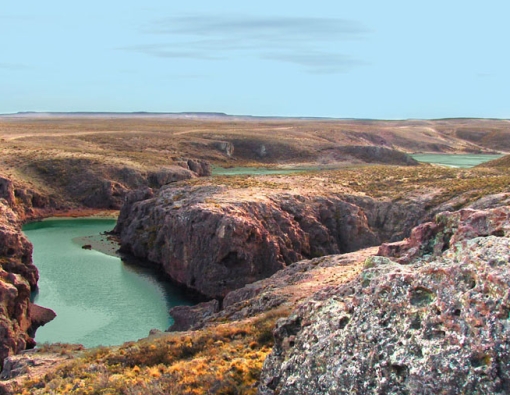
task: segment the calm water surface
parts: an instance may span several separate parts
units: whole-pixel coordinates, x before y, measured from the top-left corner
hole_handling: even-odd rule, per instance
[[[469,168],[491,160],[498,159],[504,155],[473,154],[412,154],[411,156],[418,161],[423,162],[437,164],[450,167]]]
[[[224,168],[215,166],[212,170],[212,175],[225,176],[248,175],[282,175],[303,172],[307,170],[312,170],[312,168],[308,168],[278,169],[272,169],[253,167],[238,167]]]
[[[154,270],[125,263],[119,258],[93,250],[82,249],[83,242],[75,239],[111,230],[115,224],[115,220],[93,219],[58,219],[28,224],[24,226],[23,230],[34,246],[33,259],[40,272],[39,291],[35,297],[35,303],[52,309],[58,314],[54,320],[37,330],[36,342],[59,342],[80,343],[87,347],[102,345],[114,345],[145,337],[152,328],[164,330],[173,322],[167,311],[173,306],[192,303],[179,290],[167,282],[161,280]]]

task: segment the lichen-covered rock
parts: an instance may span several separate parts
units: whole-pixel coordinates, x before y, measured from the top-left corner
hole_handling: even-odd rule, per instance
[[[219,186],[163,187],[155,197],[123,206],[115,232],[120,234],[122,250],[161,265],[165,272],[176,281],[211,298],[222,299],[228,292],[271,275],[291,263],[307,258],[348,252],[379,244],[383,240],[391,239],[392,229],[400,229],[393,221],[385,218],[380,207],[392,206],[387,202],[369,202],[364,198],[356,199],[338,195],[325,196],[278,193],[267,194],[256,190],[233,190]],[[401,215],[395,217],[406,221],[410,218],[417,220],[416,213],[400,206]],[[390,213],[398,210],[385,210]]]
[[[367,259],[364,270],[356,280],[341,286],[323,289],[297,308],[291,316],[279,322],[275,330],[275,348],[264,363],[259,394],[331,394],[348,393],[371,394],[475,394],[510,394],[510,373],[507,369],[510,363],[510,232],[509,207],[480,212],[469,210],[438,215],[434,223],[425,224],[413,231],[413,236],[393,249],[383,249],[379,252],[390,252],[391,257],[378,256]],[[404,264],[396,263],[399,257],[405,256]]]
[[[464,209],[454,212],[444,212],[437,215],[434,221],[422,224],[413,229],[409,238],[399,242],[382,244],[379,250],[379,255],[394,257],[398,263],[407,263],[417,257],[430,254],[437,255],[457,242],[475,237],[492,235],[509,237],[510,233],[510,209],[508,205],[489,210]]]

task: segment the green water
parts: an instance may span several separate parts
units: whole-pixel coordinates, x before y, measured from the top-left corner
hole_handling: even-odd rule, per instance
[[[161,280],[154,270],[123,262],[119,257],[108,255],[98,251],[82,249],[82,242],[73,239],[97,234],[113,229],[115,220],[91,219],[63,219],[61,220],[49,220],[25,225],[23,230],[34,246],[33,260],[40,272],[39,291],[35,297],[35,303],[52,309],[58,314],[54,320],[37,330],[36,342],[59,342],[80,343],[87,347],[102,345],[115,345],[145,337],[153,327],[164,331],[173,322],[167,311],[175,305],[191,304],[180,291],[167,282]]]
[[[212,175],[224,176],[247,175],[281,175],[297,173],[306,171],[312,168],[294,168],[284,169],[286,168],[277,169],[273,168],[273,169],[253,167],[240,167],[224,168],[215,166],[212,171]]]
[[[504,155],[473,154],[412,154],[411,156],[419,162],[423,162],[441,165],[451,167],[465,168],[469,168],[491,160],[498,159]]]

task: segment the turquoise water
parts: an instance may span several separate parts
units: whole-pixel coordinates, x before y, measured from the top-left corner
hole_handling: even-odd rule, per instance
[[[276,169],[272,169],[253,167],[240,167],[224,168],[215,166],[212,171],[212,175],[224,176],[247,175],[282,175],[303,172],[307,170],[311,170],[311,168]]]
[[[52,309],[58,314],[54,320],[37,330],[36,342],[57,342],[80,343],[87,347],[102,345],[115,345],[145,337],[153,327],[164,331],[173,322],[167,311],[173,306],[192,303],[179,290],[167,282],[160,279],[154,270],[126,263],[118,257],[105,254],[99,251],[82,249],[83,242],[74,239],[111,230],[115,224],[115,220],[93,219],[59,219],[27,224],[22,228],[34,247],[33,260],[40,272],[39,291],[35,297],[35,303]]]
[[[469,168],[488,161],[500,158],[504,155],[473,154],[412,154],[411,156],[418,161],[421,162],[431,163],[450,167]]]

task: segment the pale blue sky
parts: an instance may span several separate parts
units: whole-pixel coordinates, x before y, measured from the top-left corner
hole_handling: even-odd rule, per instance
[[[510,2],[506,0],[466,1],[374,1],[315,1],[259,0],[255,2],[190,0],[179,2],[164,0],[89,0],[85,2],[0,0],[0,113],[24,111],[144,111],[165,112],[205,111],[252,115],[311,116],[366,118],[510,117],[510,57],[508,47],[510,36]]]

